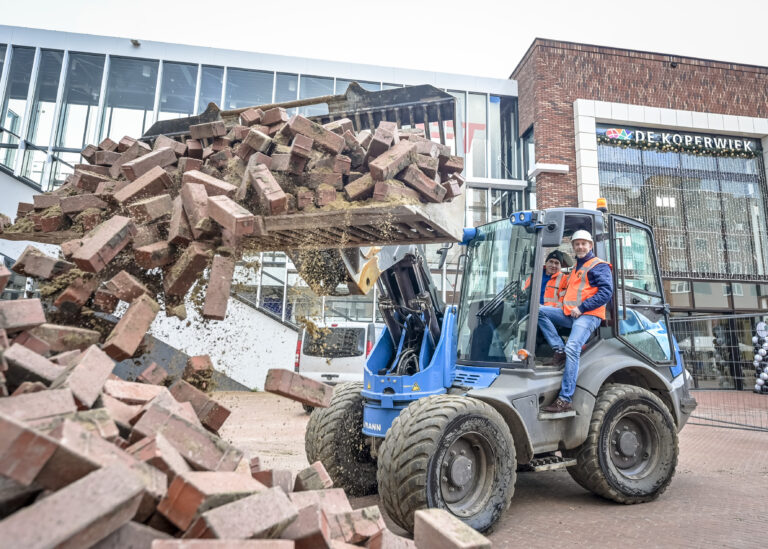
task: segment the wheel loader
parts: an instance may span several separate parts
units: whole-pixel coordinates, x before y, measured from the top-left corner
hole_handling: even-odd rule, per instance
[[[689,392],[690,374],[685,370],[679,348],[669,328],[669,307],[665,299],[652,229],[640,221],[598,210],[557,208],[513,213],[512,217],[464,231],[463,278],[458,306],[447,306],[440,299],[422,251],[416,246],[384,247],[379,253],[380,309],[387,327],[366,362],[363,382],[338,385],[329,408],[313,411],[306,432],[306,452],[310,463],[320,459],[333,479],[351,495],[379,494],[387,514],[403,529],[413,531],[415,510],[442,507],[479,531],[489,531],[511,503],[517,472],[565,468],[579,485],[604,498],[627,505],[654,500],[668,487],[677,465],[679,432],[697,404]],[[552,249],[568,250],[570,237],[578,229],[594,234],[596,255],[612,264],[615,291],[605,319],[583,348],[571,413],[540,413],[540,407],[555,400],[561,385],[562,367],[551,366],[552,351],[538,332],[537,323],[544,258]]]

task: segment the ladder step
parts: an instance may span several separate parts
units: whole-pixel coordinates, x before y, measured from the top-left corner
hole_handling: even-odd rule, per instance
[[[548,412],[539,412],[538,417],[539,421],[548,420],[554,420],[572,417],[574,417],[577,415],[575,410],[571,410],[569,411],[556,413]]]
[[[540,472],[561,469],[571,466],[576,465],[577,460],[572,458],[565,458],[558,456],[547,456],[549,457],[536,458],[532,459],[527,465],[527,470],[534,472]]]

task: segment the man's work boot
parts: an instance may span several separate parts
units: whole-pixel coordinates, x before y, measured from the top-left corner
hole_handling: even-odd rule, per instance
[[[553,357],[544,361],[544,365],[548,366],[552,366],[561,367],[565,364],[566,358],[566,354],[564,350],[559,349],[554,351]]]
[[[571,402],[567,402],[558,397],[555,402],[547,406],[543,407],[539,410],[543,412],[554,413],[559,413],[572,411],[573,407]]]

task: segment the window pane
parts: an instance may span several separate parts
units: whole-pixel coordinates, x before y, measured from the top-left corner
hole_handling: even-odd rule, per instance
[[[163,120],[187,117],[193,115],[194,103],[194,98],[197,76],[197,66],[190,64],[170,63],[164,62],[158,120]]]
[[[672,308],[688,308],[692,307],[691,290],[691,285],[690,281],[676,280],[663,280],[667,301]]]
[[[469,176],[480,177],[486,177],[486,96],[481,94],[475,94],[469,93],[468,112],[467,140],[469,144],[469,149],[466,160],[467,164],[467,168],[466,172]]]
[[[466,124],[465,121],[465,101],[466,93],[459,91],[449,91],[448,93],[456,98],[456,102],[455,107],[457,130],[453,131],[446,135],[446,144],[452,147],[453,152],[457,155],[462,156],[466,156],[465,139]],[[470,173],[466,168],[464,173]],[[447,121],[446,124],[453,124]]]
[[[13,47],[6,92],[3,104],[2,116],[0,118],[0,125],[14,134],[20,135],[22,122],[25,110],[35,52],[34,48],[18,47]],[[10,144],[14,148],[0,148],[0,164],[13,168],[15,162],[18,139],[7,132],[3,132],[0,136],[0,144]]]
[[[381,87],[380,82],[372,82],[368,81],[340,79],[336,78],[336,94],[344,94],[348,87],[351,82],[355,81],[364,89],[368,91],[380,91]]]
[[[225,98],[225,110],[268,104],[272,102],[273,72],[253,71],[241,69],[228,69],[227,76],[227,86]]]
[[[467,204],[470,226],[475,227],[487,223],[487,216],[486,197],[489,189],[467,188],[468,197]]]
[[[105,57],[101,55],[74,53],[69,55],[69,65],[68,65],[56,146],[61,147],[81,149],[86,145],[96,123],[102,77]]]
[[[124,58],[111,58],[108,78],[106,100],[106,110],[100,139],[108,137],[118,142],[125,135],[137,137],[143,134],[150,124],[153,113],[158,66],[158,61]]]
[[[319,77],[301,76],[300,99],[308,99],[333,94],[333,79]],[[328,114],[328,104],[322,103],[323,104],[306,106],[299,109],[300,114],[307,116],[312,116]]]
[[[52,179],[51,183],[52,187],[56,187],[64,183],[67,176],[73,173],[73,166],[81,161],[80,154],[78,153],[64,152],[59,152],[54,154],[59,160],[54,160],[54,164],[52,170]]]
[[[733,282],[731,285],[732,287],[732,293],[733,305],[735,309],[760,309],[759,305],[758,286],[755,284]]]
[[[2,74],[3,66],[4,66],[5,58],[7,47],[5,44],[0,44],[0,74]]]
[[[64,53],[60,51],[42,50],[30,119],[30,124],[26,140],[34,144],[46,146],[50,143],[54,111]]]
[[[730,292],[729,283],[693,282],[695,306],[697,309],[708,308],[730,308],[729,296]]]
[[[650,235],[646,230],[616,221],[616,233],[617,245],[620,245],[623,251],[623,275],[627,288],[635,288],[653,294],[659,294],[655,268],[655,263],[652,251],[652,245]]]
[[[298,75],[294,74],[278,73],[276,79],[275,94],[274,103],[280,103],[298,100]],[[289,109],[289,114],[294,115],[298,110],[297,108]]]
[[[221,102],[221,93],[224,71],[222,67],[204,66],[202,67],[198,114],[205,111],[209,103],[213,102],[218,106]]]

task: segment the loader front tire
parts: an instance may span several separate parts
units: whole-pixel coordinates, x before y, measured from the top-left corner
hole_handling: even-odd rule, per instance
[[[515,449],[509,429],[500,414],[490,406],[476,399],[454,395],[438,395],[420,399],[410,404],[393,422],[379,451],[378,484],[382,503],[389,517],[401,527],[410,532],[414,530],[414,514],[418,509],[431,508],[445,509],[470,526],[481,532],[488,532],[511,503],[516,475]]]
[[[675,423],[665,404],[652,392],[636,386],[620,384],[610,384],[601,389],[594,408],[586,441],[577,448],[564,453],[566,457],[576,458],[577,464],[567,469],[574,480],[584,488],[602,497],[619,503],[630,504],[647,502],[655,499],[668,487],[675,472],[678,454],[678,439]]]
[[[376,472],[376,463],[370,453],[370,449],[362,432],[363,422],[363,412],[362,381],[335,385],[333,396],[328,408],[315,408],[311,413],[305,435],[305,452],[309,462],[321,461],[337,488],[343,488],[349,496],[361,496],[375,494],[377,489]]]

